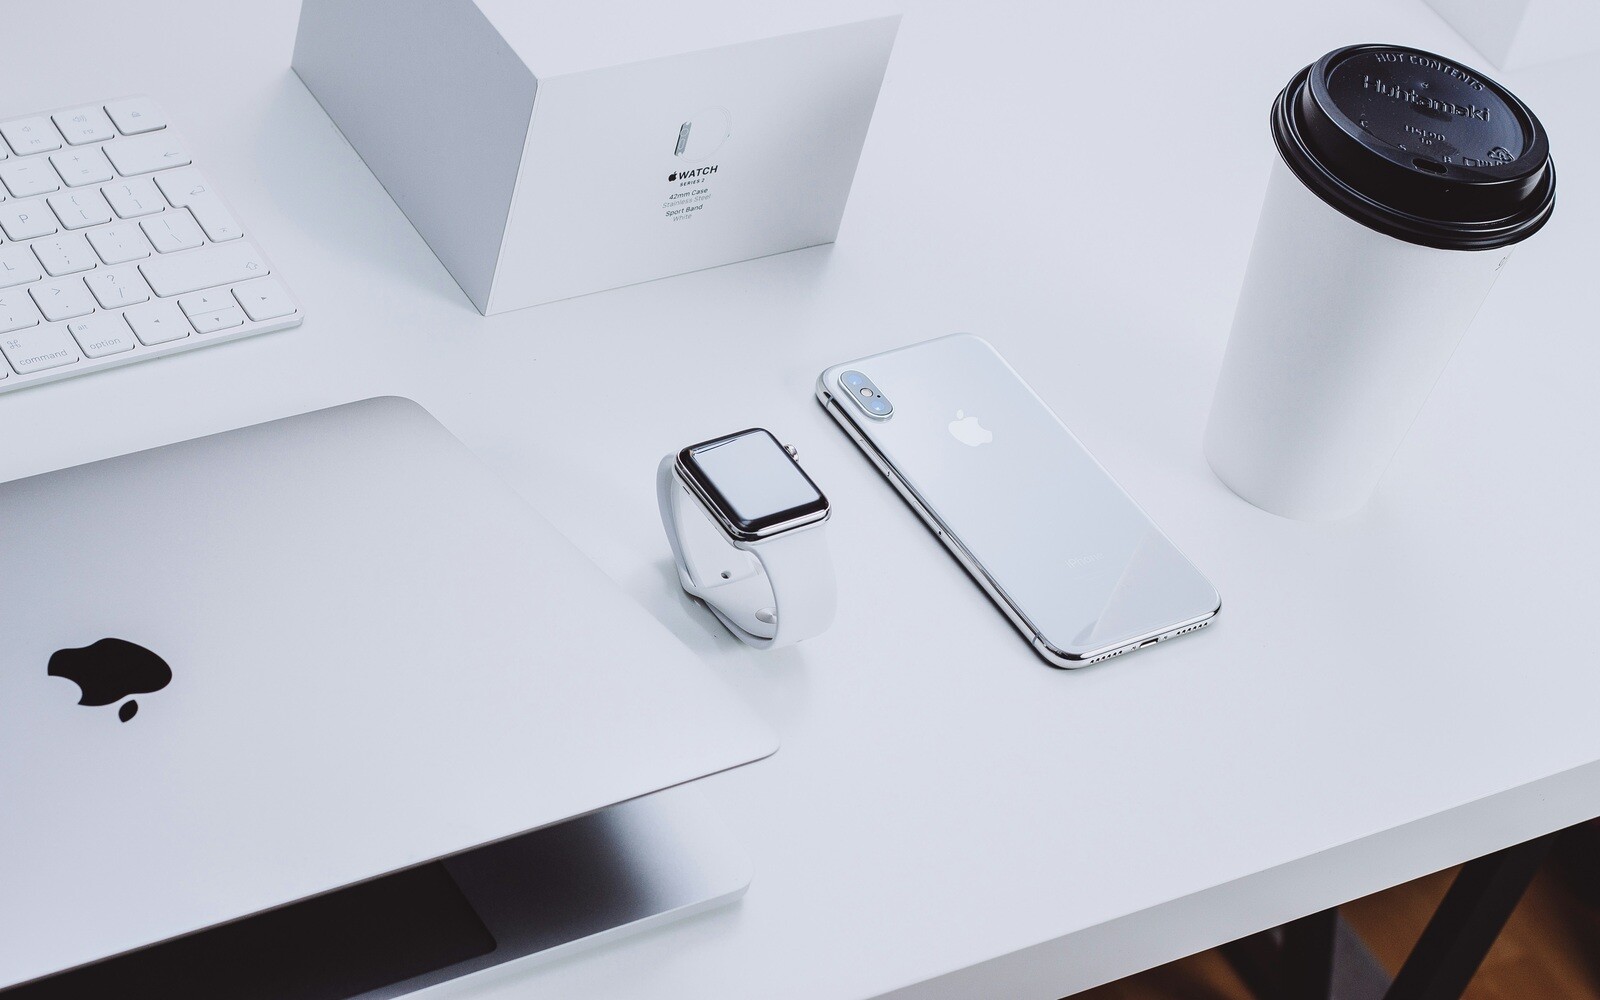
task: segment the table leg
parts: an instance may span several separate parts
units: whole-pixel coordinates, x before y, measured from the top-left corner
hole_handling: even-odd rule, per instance
[[[1339,916],[1335,907],[1223,946],[1222,952],[1257,1000],[1458,1000],[1559,835],[1551,834],[1475,860],[1464,865],[1392,983],[1356,933]]]
[[[1461,996],[1559,835],[1551,834],[1467,863],[1461,870],[1386,994],[1386,1000],[1454,1000]]]
[[[1223,946],[1222,951],[1251,994],[1262,1000],[1382,1000],[1390,979],[1351,927],[1339,917],[1337,909],[1330,909]]]

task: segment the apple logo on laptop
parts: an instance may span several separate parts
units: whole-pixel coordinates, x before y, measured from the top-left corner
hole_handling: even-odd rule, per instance
[[[958,441],[969,446],[976,447],[988,444],[994,439],[991,431],[983,427],[976,416],[966,416],[962,410],[958,410],[954,419],[948,425],[950,433]]]
[[[78,705],[103,706],[129,698],[118,710],[120,721],[127,722],[138,712],[138,704],[130,695],[156,692],[166,687],[172,679],[171,668],[162,658],[144,647],[122,639],[107,637],[84,647],[58,650],[48,660],[47,675],[63,677],[78,685],[81,693]]]

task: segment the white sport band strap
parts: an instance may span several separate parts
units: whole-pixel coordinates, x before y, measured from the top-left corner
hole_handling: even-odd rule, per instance
[[[659,465],[657,481],[659,507],[683,590],[706,604],[733,634],[752,647],[764,649],[788,645],[822,633],[832,624],[836,603],[836,579],[821,522],[752,542],[731,540],[677,475],[674,455],[666,456]]]

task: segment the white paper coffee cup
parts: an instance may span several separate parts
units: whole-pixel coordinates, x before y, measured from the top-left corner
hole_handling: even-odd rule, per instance
[[[1516,243],[1542,227],[1553,206],[1554,174],[1543,129],[1525,105],[1481,74],[1424,51],[1368,44],[1334,51],[1297,75],[1274,104],[1272,126],[1279,154],[1271,175],[1206,434],[1206,455],[1214,471],[1235,493],[1264,510],[1294,518],[1323,521],[1348,515],[1363,507]]]

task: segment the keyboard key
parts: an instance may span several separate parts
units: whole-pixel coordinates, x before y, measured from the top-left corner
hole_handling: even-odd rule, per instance
[[[112,265],[149,257],[152,251],[139,226],[133,223],[121,223],[93,230],[86,234],[91,244],[105,264]]]
[[[48,274],[58,276],[90,269],[98,265],[96,257],[82,234],[73,233],[57,237],[38,240],[30,244]]]
[[[22,198],[60,190],[60,179],[46,159],[34,160],[21,160],[0,164],[0,178],[14,197]]]
[[[156,213],[164,210],[166,206],[152,181],[147,178],[137,178],[106,185],[101,191],[120,218],[128,219]]]
[[[92,359],[131,350],[136,346],[130,327],[119,313],[97,313],[82,319],[67,323],[67,327],[85,356]]]
[[[189,316],[190,321],[198,333],[205,334],[242,325],[245,321],[245,315],[236,305],[225,309]]]
[[[192,162],[186,146],[177,135],[168,129],[131,137],[124,141],[113,142],[103,147],[118,172],[124,176],[133,176],[173,167],[186,166]]]
[[[78,145],[112,138],[117,134],[111,121],[100,107],[86,107],[55,114],[53,118],[55,124],[69,144]]]
[[[42,200],[18,201],[0,205],[0,227],[11,240],[25,240],[56,233],[58,229],[55,215]]]
[[[212,242],[223,242],[241,237],[243,233],[237,222],[199,170],[191,167],[167,171],[157,175],[155,179],[161,191],[173,206],[189,208]]]
[[[101,270],[84,277],[83,281],[103,308],[116,309],[148,301],[150,297],[149,289],[135,267],[126,267]]]
[[[143,220],[140,224],[149,240],[158,253],[170,253],[202,246],[206,241],[201,230],[187,210],[177,209],[159,216]]]
[[[198,332],[203,334],[244,324],[245,316],[227,288],[221,288],[184,296],[177,300],[180,306]]]
[[[190,200],[188,209],[199,223],[211,241],[220,243],[240,238],[243,233],[237,222],[217,195],[207,195]]]
[[[112,220],[113,214],[109,205],[97,190],[85,190],[52,195],[46,199],[66,230],[76,230],[107,223]]]
[[[190,332],[189,324],[176,304],[170,301],[154,301],[131,307],[123,314],[141,343],[148,346],[169,342],[188,336]]]
[[[265,276],[271,273],[253,245],[245,241],[210,246],[195,252],[173,257],[156,258],[138,266],[157,296],[168,297]]]
[[[60,321],[86,315],[94,311],[95,304],[82,280],[74,278],[63,281],[32,285],[30,291],[40,311],[47,321]]]
[[[154,178],[162,193],[174,207],[187,207],[193,199],[213,194],[209,182],[197,168],[187,167],[162,172]]]
[[[36,117],[8,122],[0,125],[0,132],[16,153],[23,156],[35,153],[52,151],[61,148],[61,139],[59,134],[47,118]]]
[[[14,289],[0,294],[0,333],[7,333],[39,324],[42,318],[31,297],[22,289]]]
[[[0,289],[6,288],[28,282],[40,280],[43,275],[37,259],[26,245],[7,245],[0,248]]]
[[[166,127],[167,123],[163,114],[153,101],[146,98],[134,98],[111,103],[105,106],[106,111],[118,129],[125,135],[133,135],[158,130]]]
[[[67,150],[51,154],[49,158],[57,172],[69,187],[75,187],[111,181],[116,176],[102,150],[96,148],[80,150]]]
[[[258,322],[293,314],[297,309],[280,282],[273,278],[264,278],[236,286],[232,292],[251,320]]]
[[[227,288],[219,288],[184,296],[178,300],[180,307],[191,319],[196,315],[226,308],[235,308],[237,303]]]
[[[0,348],[19,375],[58,367],[82,360],[78,350],[62,324],[37,327],[0,336]]]

